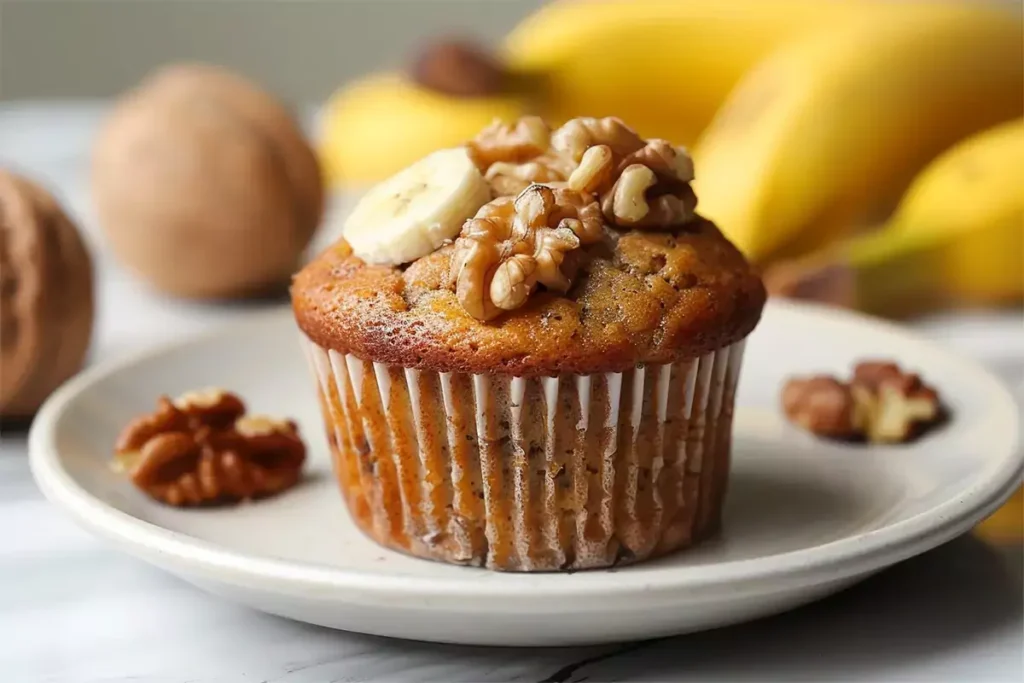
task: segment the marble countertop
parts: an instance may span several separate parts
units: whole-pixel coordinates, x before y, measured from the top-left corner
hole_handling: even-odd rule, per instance
[[[24,430],[5,426],[0,443],[0,679],[15,682],[143,681],[155,683],[385,681],[794,681],[1024,681],[1023,546],[1019,543],[997,546],[969,535],[886,571],[835,597],[783,615],[717,631],[630,644],[587,648],[522,650],[444,646],[332,631],[261,614],[214,597],[113,550],[81,530],[43,499],[29,475]],[[99,307],[90,363],[124,354],[280,303],[267,302],[226,306],[176,302],[148,291],[112,261],[99,239],[87,193],[88,144],[105,108],[102,103],[0,103],[0,166],[15,169],[49,185],[84,228],[97,264]],[[1024,327],[1019,312],[940,316],[916,324],[920,332],[988,363],[1024,400]]]

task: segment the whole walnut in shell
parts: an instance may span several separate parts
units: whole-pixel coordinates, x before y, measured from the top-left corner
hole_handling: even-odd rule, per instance
[[[99,218],[115,252],[124,263],[160,290],[180,296],[202,298],[236,297],[265,291],[288,280],[320,221],[323,208],[322,178],[316,158],[293,118],[278,100],[241,77],[213,66],[179,65],[160,70],[119,101],[97,137],[93,154],[92,187]]]
[[[80,368],[90,341],[94,310],[91,260],[76,227],[49,193],[28,180],[0,168],[0,417],[26,417],[32,415],[53,390]]]

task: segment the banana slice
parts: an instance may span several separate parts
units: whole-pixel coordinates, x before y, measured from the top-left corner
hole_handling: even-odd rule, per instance
[[[434,251],[446,240],[457,236],[464,222],[491,199],[489,187],[463,147],[437,151],[370,189],[353,210],[343,227],[343,235],[352,247],[354,254],[368,263],[397,265],[415,260]]]

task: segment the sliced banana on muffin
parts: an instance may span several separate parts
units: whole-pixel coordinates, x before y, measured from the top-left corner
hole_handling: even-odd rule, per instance
[[[343,235],[352,247],[354,254],[367,263],[397,265],[413,261],[431,253],[448,240],[458,235],[464,222],[491,199],[490,188],[470,157],[465,147],[436,151],[369,190],[359,202],[344,224]]]

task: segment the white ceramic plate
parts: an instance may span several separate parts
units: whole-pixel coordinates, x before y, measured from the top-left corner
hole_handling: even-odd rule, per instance
[[[981,368],[888,325],[838,311],[773,303],[748,345],[736,418],[734,468],[722,537],[692,551],[629,568],[568,574],[512,575],[421,561],[379,548],[356,531],[333,484],[314,389],[287,309],[235,324],[215,334],[85,372],[55,394],[36,418],[30,438],[33,471],[45,494],[88,528],[125,550],[211,591],[265,611],[329,627],[391,636],[473,644],[548,645],[640,638],[714,627],[780,611],[834,592],[873,572],[939,544],[970,528],[1007,498],[1020,480],[1023,457],[1017,452],[1017,410],[1010,396]],[[132,417],[151,408],[157,395],[213,385],[236,389],[257,411],[296,416],[311,448],[307,482],[276,498],[231,509],[177,510],[153,503],[108,469],[107,462],[117,431]],[[890,356],[921,372],[947,396],[953,421],[912,446],[872,447],[825,443],[787,425],[776,404],[781,383],[788,374],[818,371],[845,373],[856,358]]]

